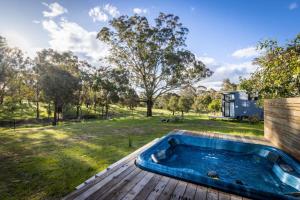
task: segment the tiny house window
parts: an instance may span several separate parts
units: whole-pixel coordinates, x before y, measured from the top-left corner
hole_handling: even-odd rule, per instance
[[[256,101],[258,100],[258,95],[256,94],[248,94],[248,100],[251,101],[251,100]]]
[[[224,99],[226,102],[234,100],[235,98],[234,94],[226,94],[225,96],[224,94]]]
[[[249,107],[249,102],[247,101],[243,101],[242,103],[242,107]]]
[[[235,98],[234,94],[231,94],[230,96],[230,100],[234,100]]]

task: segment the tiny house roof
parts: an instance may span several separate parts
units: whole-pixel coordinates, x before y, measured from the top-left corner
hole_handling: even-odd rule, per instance
[[[248,93],[246,91],[242,90],[238,90],[234,91],[222,91],[219,93],[225,94],[238,93],[243,92],[244,93]]]

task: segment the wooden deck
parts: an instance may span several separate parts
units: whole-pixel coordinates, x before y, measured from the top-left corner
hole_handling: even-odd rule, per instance
[[[121,160],[113,164],[105,170],[97,174],[78,186],[76,190],[64,198],[67,200],[74,199],[78,200],[89,199],[91,200],[96,199],[103,199],[112,200],[116,199],[129,200],[145,200],[143,199],[152,200],[156,199],[163,200],[171,199],[186,200],[244,200],[249,198],[247,198],[227,193],[203,186],[190,183],[142,170],[135,165],[134,161],[138,154],[158,140],[154,140]],[[225,139],[253,143],[272,145],[264,139],[244,136],[233,136],[222,134],[202,133],[190,132],[184,131],[184,134],[188,134]]]

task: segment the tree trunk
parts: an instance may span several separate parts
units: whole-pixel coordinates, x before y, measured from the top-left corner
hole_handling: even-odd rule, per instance
[[[174,116],[175,112],[173,109],[172,113],[173,111],[172,115]]]
[[[105,107],[105,116],[107,120],[108,118],[108,116],[109,106],[106,102]]]
[[[36,119],[38,120],[40,117],[39,102],[39,89],[37,85],[36,88]]]
[[[181,115],[183,119],[184,115],[184,112],[182,110],[182,115]]]
[[[54,105],[54,109],[53,122],[53,126],[56,126],[57,124],[57,104],[55,101]]]
[[[147,101],[147,115],[145,116],[149,117],[152,117],[152,113],[153,101],[152,99],[148,100]]]
[[[76,111],[76,118],[79,119],[81,118],[80,113],[80,109],[81,111],[80,107],[82,106],[78,105],[77,104]]]
[[[40,117],[39,105],[39,101],[36,101],[36,119],[38,120]]]
[[[50,120],[50,103],[48,103],[48,108],[47,112],[48,116],[48,120]]]
[[[76,118],[80,120],[81,118],[81,112],[80,114],[81,108],[81,103],[80,98],[81,100],[80,96],[81,98],[81,90],[80,88],[78,96],[78,100],[76,110]]]
[[[4,101],[4,95],[1,95],[0,98],[0,105],[2,105]]]

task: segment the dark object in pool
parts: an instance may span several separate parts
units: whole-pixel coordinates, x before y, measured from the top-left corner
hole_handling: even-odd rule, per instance
[[[240,180],[236,180],[235,183],[240,185],[244,185],[244,183]]]
[[[267,159],[270,161],[275,163],[279,158],[279,155],[273,152],[269,152],[267,156]]]
[[[213,171],[208,171],[207,176],[208,176],[213,179],[219,179],[219,176],[217,172],[212,170]]]
[[[171,148],[175,148],[175,147],[178,143],[174,138],[170,138],[169,137],[168,142]]]
[[[175,139],[171,137],[171,138],[168,139],[168,143],[170,146],[169,148],[162,150],[159,151],[151,155],[151,159],[156,163],[158,163],[165,160],[173,154],[175,148],[178,144],[179,143]]]
[[[281,169],[285,171],[286,172],[290,172],[294,171],[292,167],[286,164],[280,164]]]

